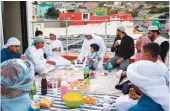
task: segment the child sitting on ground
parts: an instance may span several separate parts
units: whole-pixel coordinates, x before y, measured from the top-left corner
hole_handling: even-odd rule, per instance
[[[97,44],[91,44],[90,47],[91,47],[90,50],[89,54],[88,54],[86,63],[87,65],[90,69],[91,70],[95,71],[94,70],[96,69],[98,62],[98,57],[99,45]]]

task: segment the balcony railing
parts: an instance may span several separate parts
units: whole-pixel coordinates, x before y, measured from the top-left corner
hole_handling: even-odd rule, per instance
[[[52,32],[56,34],[59,40],[61,40],[63,44],[64,48],[66,52],[77,52],[79,53],[83,43],[84,38],[83,37],[83,33],[85,32],[94,33],[101,36],[104,40],[107,48],[107,52],[110,52],[110,49],[116,36],[116,30],[119,25],[124,25],[126,28],[126,33],[136,39],[140,36],[145,33],[146,35],[147,31],[147,27],[149,26],[149,22],[156,21],[167,21],[164,19],[131,19],[127,20],[54,20],[46,21],[48,20],[42,21],[44,20],[38,21],[32,21],[32,30],[33,36],[35,32],[37,27],[40,27],[37,29],[43,31],[44,35],[46,39],[49,39],[49,33]],[[46,25],[50,27],[47,28],[44,27],[44,23],[65,23],[65,27],[59,27],[61,26],[55,27],[51,27],[48,25]],[[141,30],[142,31],[135,34],[134,32],[134,28],[137,24]],[[88,25],[70,25],[68,24],[74,23],[78,23],[80,22],[87,22],[87,24]],[[168,31],[164,30],[164,34],[168,37],[167,32]],[[96,22],[101,22],[99,23],[94,23]],[[91,23],[88,24],[88,21],[89,22]],[[31,38],[34,39],[34,38],[35,37]]]

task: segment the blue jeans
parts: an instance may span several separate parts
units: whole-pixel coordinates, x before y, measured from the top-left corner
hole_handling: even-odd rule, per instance
[[[115,67],[117,60],[121,58],[122,57],[120,57],[116,55],[117,56],[115,56],[106,62],[105,66],[105,70],[107,70],[107,67],[110,62],[114,68]],[[127,68],[129,64],[129,60],[125,60],[119,64],[119,69],[126,71]]]
[[[96,68],[98,64],[98,61],[93,61],[91,62],[87,60],[86,63],[88,67],[92,67]]]

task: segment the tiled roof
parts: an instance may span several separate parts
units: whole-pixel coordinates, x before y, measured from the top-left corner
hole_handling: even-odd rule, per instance
[[[97,2],[87,2],[83,4],[83,7],[92,7],[97,5]]]

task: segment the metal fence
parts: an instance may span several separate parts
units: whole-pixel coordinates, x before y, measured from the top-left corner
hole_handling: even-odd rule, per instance
[[[128,20],[87,20],[54,20],[46,21],[48,20],[42,21],[44,20],[38,21],[32,21],[32,30],[33,36],[39,25],[39,29],[37,30],[42,30],[47,40],[48,39],[49,39],[48,35],[52,30],[52,32],[56,32],[56,34],[59,34],[58,37],[62,42],[64,47],[66,51],[66,53],[69,52],[79,52],[83,42],[83,31],[85,32],[86,30],[101,36],[104,40],[107,47],[107,52],[110,52],[110,47],[112,46],[114,39],[116,36],[116,30],[119,25],[123,25],[126,27],[126,31],[128,35],[132,36],[136,34],[133,34],[133,30],[136,25],[138,25],[142,32],[146,33],[148,25],[147,27],[146,20],[149,24],[149,22],[156,21],[166,21],[166,19],[130,19]],[[72,23],[77,22],[87,22],[85,23],[92,22],[100,22],[102,23],[96,24],[73,26],[68,24]],[[61,24],[65,23],[65,27],[57,27],[56,25],[56,29],[53,24],[50,28],[50,26],[48,26],[49,28],[44,27],[43,25],[44,23],[48,23],[52,24],[53,23],[58,23],[56,22],[63,23]],[[168,36],[166,29],[164,32],[165,36]],[[113,28],[113,32],[112,34],[112,30]],[[133,38],[136,39],[136,37]]]

